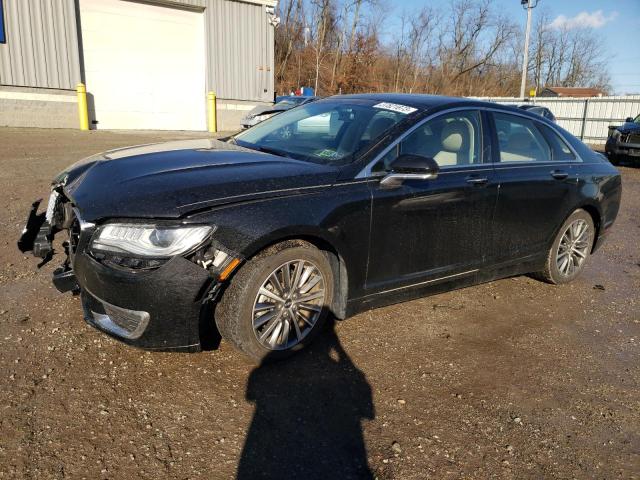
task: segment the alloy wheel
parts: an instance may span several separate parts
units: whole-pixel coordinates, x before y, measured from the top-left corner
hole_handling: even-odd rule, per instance
[[[590,228],[588,223],[582,219],[577,219],[568,226],[563,234],[559,244],[556,259],[556,264],[559,272],[562,276],[571,277],[581,269],[587,256],[590,245]]]
[[[325,280],[319,268],[313,263],[307,260],[297,259],[279,266],[268,276],[259,289],[254,302],[252,313],[253,330],[257,339],[262,346],[271,350],[283,350],[290,349],[304,339],[311,331],[320,317],[326,298]]]

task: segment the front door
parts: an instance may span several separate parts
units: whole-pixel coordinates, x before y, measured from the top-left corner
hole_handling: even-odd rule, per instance
[[[489,149],[490,142],[481,112],[474,110],[465,110],[446,113],[426,121],[413,130],[396,146],[392,148],[372,170],[373,174],[384,176],[393,160],[400,154],[414,154],[432,158],[439,164],[440,171],[436,179],[407,181],[397,188],[388,189],[372,181],[372,215],[370,249],[366,288],[371,293],[406,288],[416,285],[473,274],[483,264],[491,227],[497,191]]]

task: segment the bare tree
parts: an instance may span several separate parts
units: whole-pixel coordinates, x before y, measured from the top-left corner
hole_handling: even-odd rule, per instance
[[[389,4],[375,0],[280,0],[278,8],[282,22],[276,33],[276,80],[278,90],[282,92],[295,88],[306,82],[314,86],[317,93],[326,95],[338,92],[387,91],[423,92],[458,95],[516,95],[518,90],[523,34],[521,28],[500,13],[492,0],[455,0],[440,9],[427,6],[418,11],[403,12],[396,22],[389,22]],[[535,23],[528,69],[532,85],[539,89],[546,85],[589,86],[607,87],[609,81],[606,71],[606,53],[592,31],[581,29],[570,30],[551,28],[551,14],[542,10]],[[389,36],[380,31],[382,25],[391,30]]]

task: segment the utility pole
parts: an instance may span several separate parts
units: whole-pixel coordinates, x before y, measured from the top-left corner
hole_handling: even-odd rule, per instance
[[[524,57],[523,55],[522,75],[520,93],[520,98],[524,98],[525,94],[526,81],[527,77],[528,63],[528,59],[529,39],[530,35],[531,23],[532,9],[537,6],[538,0],[521,0],[521,6],[527,10],[527,21],[525,34]]]

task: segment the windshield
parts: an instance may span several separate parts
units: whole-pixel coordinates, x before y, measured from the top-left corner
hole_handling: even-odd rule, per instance
[[[640,115],[639,115],[634,119],[634,123],[639,124],[640,124]]]
[[[236,143],[245,147],[306,161],[325,164],[342,165],[352,162],[358,152],[368,149],[380,140],[389,130],[418,110],[404,105],[381,102],[377,103],[369,101],[336,101],[326,100],[303,105],[273,117],[235,136]]]

